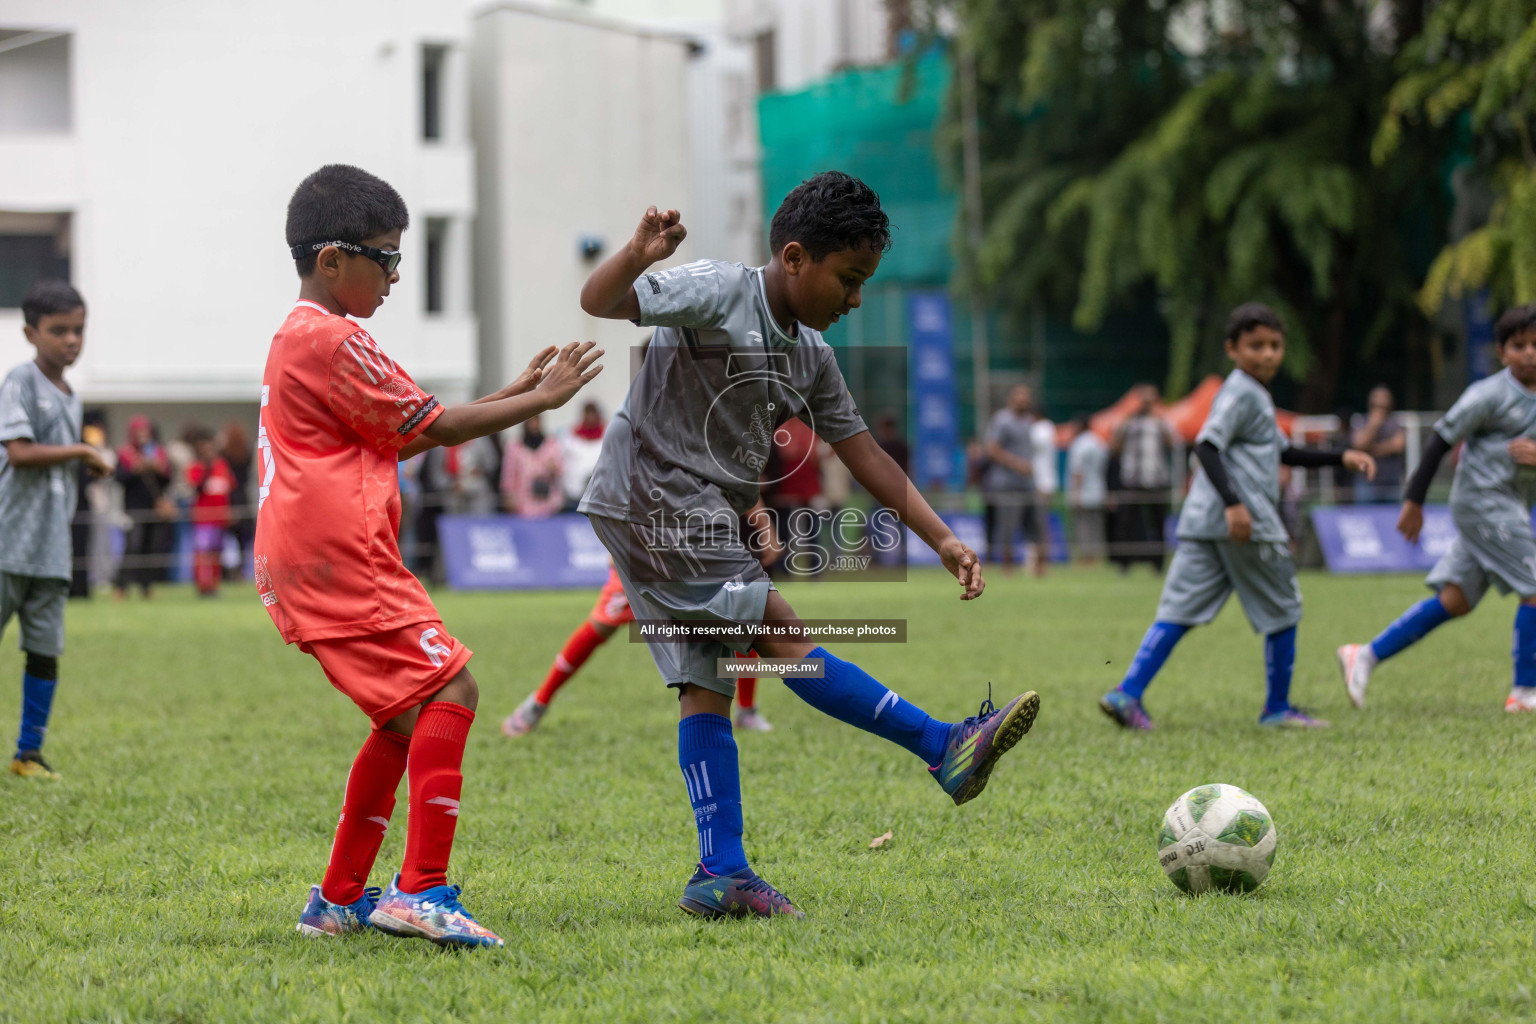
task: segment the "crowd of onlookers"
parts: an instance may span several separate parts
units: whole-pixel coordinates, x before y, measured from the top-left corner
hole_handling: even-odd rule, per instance
[[[1017,385],[991,420],[985,435],[967,445],[967,487],[982,496],[987,561],[1009,568],[1022,563],[1043,574],[1054,544],[1084,564],[1110,560],[1124,569],[1142,561],[1161,571],[1167,552],[1166,527],[1186,450],[1160,412],[1160,394],[1152,384],[1137,387],[1126,414],[1106,437],[1079,418],[1059,427],[1039,412],[1029,386]],[[80,512],[75,525],[76,594],[87,594],[90,581],[110,580],[119,598],[135,590],[148,596],[158,582],[188,576],[202,594],[216,594],[222,581],[244,573],[254,533],[253,447],[247,427],[232,421],[217,432],[194,424],[168,442],[148,416],[129,420],[124,443],[109,455],[115,474],[103,480],[82,475]],[[598,459],[606,423],[598,405],[588,402],[575,425],[550,435],[536,416],[508,436],[430,450],[400,465],[404,512],[401,540],[409,566],[428,577],[439,578],[438,521],[443,514],[543,517],[574,510]],[[794,418],[780,428],[763,479],[763,499],[783,524],[799,509],[833,513],[849,505],[856,485],[829,446]],[[1407,431],[1394,410],[1392,392],[1384,386],[1372,389],[1366,412],[1354,415],[1335,442],[1372,453],[1379,467],[1375,482],[1337,477],[1333,500],[1397,501],[1405,475]],[[876,442],[906,471],[910,471],[910,449],[896,415],[880,412],[871,423]],[[106,451],[106,423],[88,414],[85,439]],[[1298,518],[1303,493],[1293,488],[1288,503]],[[878,561],[899,562],[899,550],[875,552]]]

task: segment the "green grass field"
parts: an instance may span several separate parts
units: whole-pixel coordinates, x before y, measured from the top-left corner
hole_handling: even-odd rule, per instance
[[[1154,608],[1158,583],[1143,571],[1127,581],[1106,571],[994,580],[982,601],[962,605],[949,578],[925,573],[905,583],[796,586],[786,592],[802,615],[909,618],[908,644],[840,648],[905,697],[946,718],[975,713],[990,679],[999,701],[1026,687],[1042,693],[1040,720],[976,802],[955,809],[908,753],[815,713],[774,682],[763,683],[761,703],[778,730],[740,737],[748,849],[756,867],[807,912],[807,921],[699,923],[674,906],[697,846],[675,755],[675,707],[641,646],[612,642],[562,694],[541,730],[517,743],[501,738],[497,722],[536,682],[594,594],[437,595],[445,622],[475,650],[482,705],[465,763],[464,811],[451,877],[465,886],[467,906],[508,941],[501,953],[455,954],[374,934],[343,941],[306,941],[292,931],[301,901],[322,872],[348,766],[367,724],[300,651],[283,647],[254,595],[239,587],[210,603],[171,591],[152,604],[74,604],[48,755],[66,777],[59,783],[0,779],[0,1021],[552,1020],[631,1021],[1344,1020],[1495,1021],[1534,1015],[1536,720],[1504,715],[1513,601],[1493,599],[1378,672],[1367,714],[1349,708],[1332,661],[1337,643],[1368,638],[1422,592],[1417,579],[1308,576],[1294,698],[1336,722],[1327,732],[1272,734],[1254,726],[1263,691],[1261,646],[1234,605],[1184,642],[1148,696],[1160,732],[1126,736],[1101,717],[1094,700],[1118,679]],[[1244,786],[1269,806],[1281,837],[1275,868],[1263,888],[1248,896],[1183,897],[1161,876],[1154,844],[1161,812],[1185,789],[1213,780]],[[397,866],[404,839],[404,793],[375,881]],[[6,684],[0,714],[10,743],[20,687]],[[22,663],[7,632],[0,679],[19,678]],[[868,841],[890,829],[895,840],[875,851]]]

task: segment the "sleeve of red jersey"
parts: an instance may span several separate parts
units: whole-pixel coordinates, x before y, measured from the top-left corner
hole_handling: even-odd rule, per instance
[[[420,435],[444,410],[435,397],[423,394],[408,374],[384,353],[366,332],[359,331],[346,339],[336,350],[331,361],[326,401],[330,409],[369,444],[381,451],[398,451]]]

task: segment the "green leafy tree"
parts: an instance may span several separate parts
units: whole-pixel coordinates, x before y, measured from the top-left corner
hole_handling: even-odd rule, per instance
[[[1086,331],[1096,329],[1114,306],[1133,302],[1152,288],[1172,339],[1168,388],[1176,394],[1221,362],[1221,324],[1232,305],[1254,298],[1280,309],[1288,324],[1287,372],[1301,383],[1301,407],[1329,411],[1348,359],[1364,359],[1386,338],[1422,345],[1428,331],[1414,301],[1420,279],[1403,213],[1443,206],[1437,179],[1411,146],[1376,161],[1372,149],[1402,44],[1419,33],[1419,7],[1333,0],[1226,0],[953,0],[960,38],[975,54],[983,148],[984,243],[973,264],[980,285],[1023,308],[1045,306]]]
[[[1387,110],[1374,141],[1374,154],[1379,165],[1389,162],[1405,148],[1420,143],[1426,131],[1443,137],[1448,127],[1465,136],[1459,147],[1469,156],[1463,184],[1473,206],[1486,199],[1487,215],[1437,256],[1420,293],[1421,305],[1431,315],[1469,290],[1487,288],[1495,304],[1536,302],[1536,64],[1536,0],[1443,0],[1432,8],[1423,32],[1406,47],[1400,61],[1402,76],[1390,93]]]

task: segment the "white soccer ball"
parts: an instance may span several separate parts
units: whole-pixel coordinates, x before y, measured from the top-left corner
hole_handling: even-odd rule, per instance
[[[1262,884],[1274,860],[1278,836],[1270,813],[1256,798],[1236,786],[1210,783],[1185,792],[1164,814],[1159,843],[1159,861],[1171,882],[1184,892],[1196,894],[1212,891],[1247,892]]]

